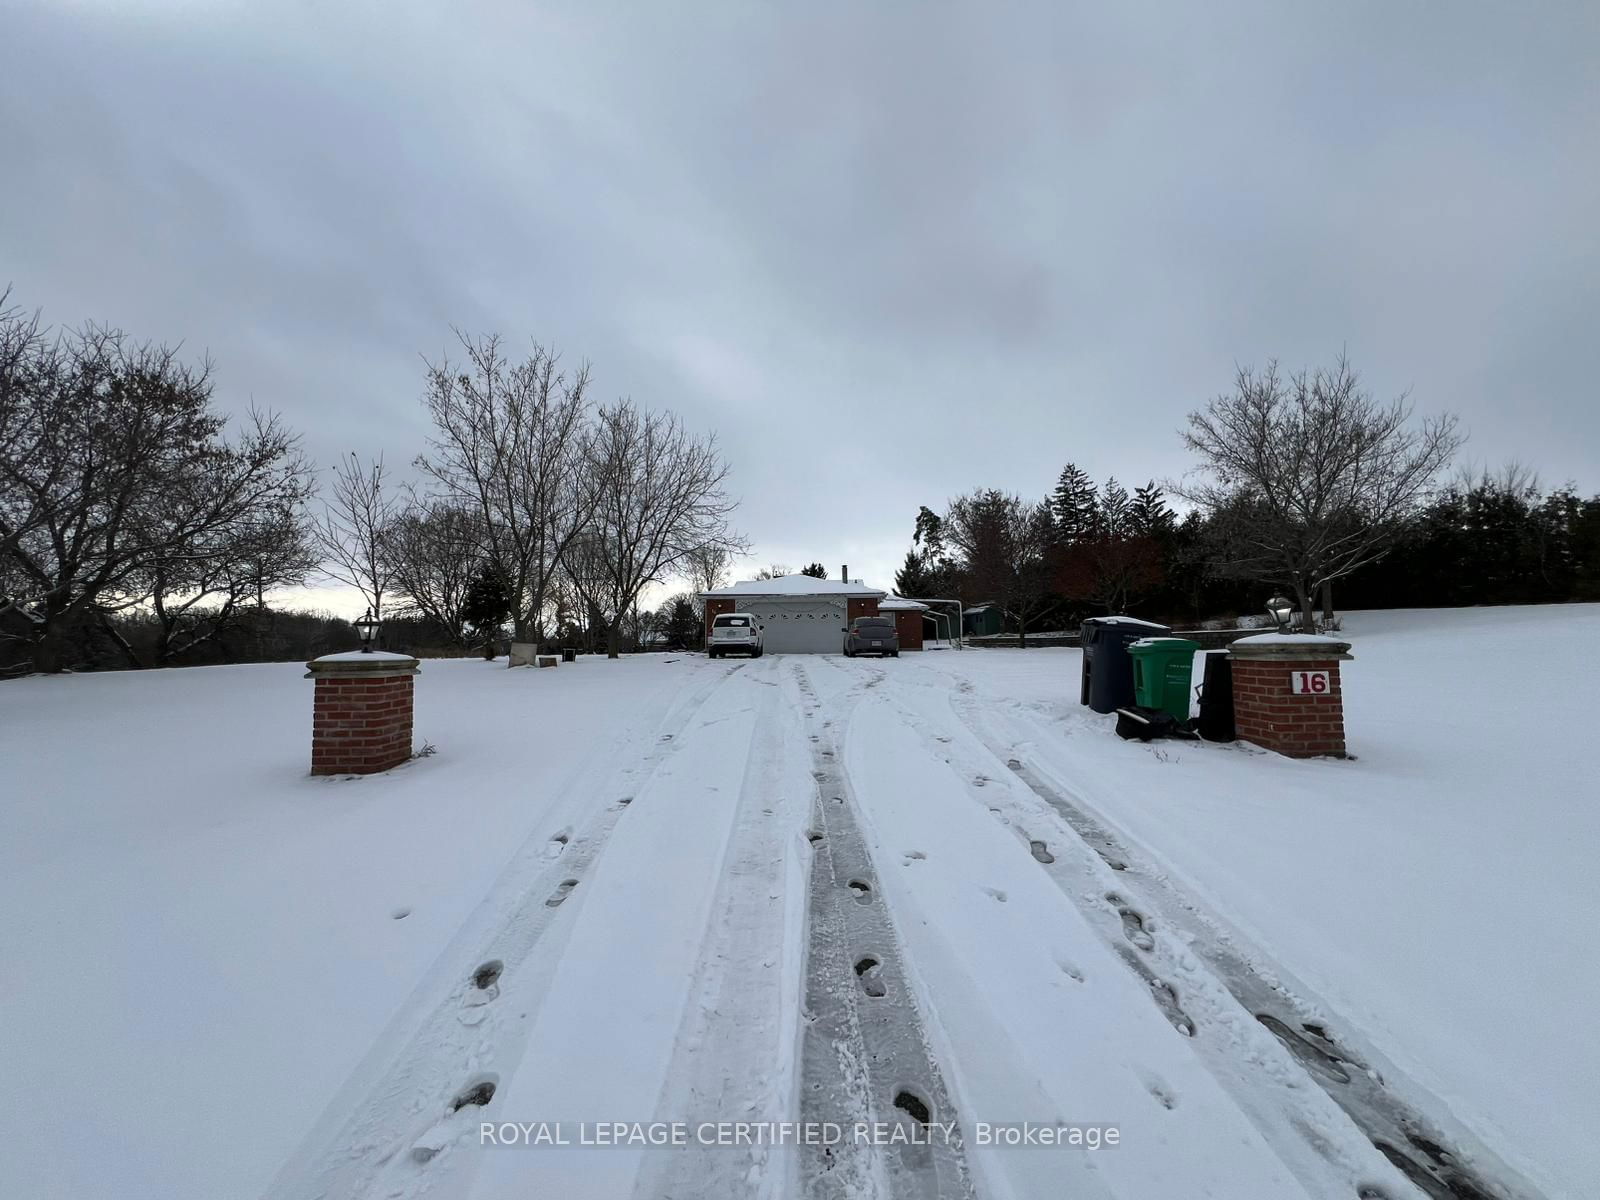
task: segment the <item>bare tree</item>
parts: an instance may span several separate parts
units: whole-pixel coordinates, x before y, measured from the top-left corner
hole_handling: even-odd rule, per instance
[[[39,313],[26,314],[16,307],[8,307],[10,288],[0,291],[0,463],[18,464],[34,457],[34,448],[50,435],[49,420],[53,412],[34,398],[52,388],[47,378],[59,368],[61,358],[46,345]],[[0,466],[0,616],[20,605],[25,586],[20,578],[8,579],[8,564],[14,573],[15,564],[10,557],[26,534],[37,528],[42,519],[41,499],[54,493],[53,481],[44,481],[42,486],[22,487]]]
[[[1405,395],[1381,405],[1361,385],[1357,374],[1342,355],[1332,368],[1282,377],[1274,361],[1260,372],[1240,367],[1233,392],[1190,414],[1185,444],[1202,457],[1201,478],[1180,483],[1172,490],[1205,510],[1220,538],[1222,572],[1289,588],[1296,597],[1304,629],[1315,629],[1314,606],[1319,590],[1385,554],[1408,517],[1427,499],[1435,479],[1462,443],[1454,416],[1446,415],[1411,424],[1412,407]]]
[[[385,487],[386,469],[381,455],[364,465],[354,452],[333,467],[334,478],[330,497],[325,501],[323,513],[313,526],[319,549],[323,556],[322,570],[326,575],[357,590],[374,619],[381,619],[383,599],[390,586],[391,567],[384,540],[399,507],[398,497]]]
[[[148,599],[152,569],[161,562],[209,562],[252,515],[292,502],[303,485],[304,469],[294,436],[274,416],[251,413],[252,427],[231,444],[222,436],[227,420],[211,409],[210,363],[183,364],[171,348],[128,341],[121,332],[91,325],[46,341],[36,326],[11,314],[0,340],[7,350],[0,363],[4,432],[0,437],[0,582],[5,589],[0,616],[28,642],[34,670],[62,670],[67,629]]]
[[[943,547],[953,552],[969,598],[994,601],[1014,623],[1024,644],[1029,623],[1054,605],[1048,593],[1050,569],[1047,553],[1055,539],[1050,511],[1045,504],[1027,502],[1017,496],[990,489],[955,498],[939,526]]]
[[[691,590],[690,601],[697,615],[704,616],[704,601],[700,597],[700,593],[714,590],[725,585],[729,580],[729,572],[732,556],[728,546],[713,542],[694,547],[685,555],[682,573]]]
[[[688,433],[673,413],[643,412],[627,399],[601,409],[590,457],[598,487],[598,501],[574,575],[591,604],[608,623],[608,656],[618,656],[618,623],[648,583],[662,581],[710,544],[737,551],[743,545],[727,528],[735,504],[723,490],[729,470],[711,435],[701,439]]]
[[[147,568],[148,603],[160,629],[155,658],[162,664],[211,641],[238,625],[244,608],[264,609],[266,591],[303,582],[320,562],[303,508],[314,487],[310,468],[300,459],[292,472],[286,473],[277,493],[213,531],[174,552],[153,556]]]
[[[404,598],[404,608],[409,614],[427,617],[448,634],[452,641],[464,647],[471,644],[464,612],[467,596],[484,562],[482,525],[476,510],[454,501],[419,500],[396,518],[384,539],[393,590]]]
[[[587,366],[569,377],[559,369],[557,356],[535,343],[527,359],[515,363],[504,356],[498,336],[472,340],[457,332],[468,362],[460,371],[447,360],[429,366],[425,402],[435,427],[429,452],[418,458],[417,466],[439,484],[450,501],[472,507],[481,523],[485,556],[513,594],[515,637],[540,642],[555,598],[553,589],[564,560],[594,512],[599,490],[586,453],[589,411]]]

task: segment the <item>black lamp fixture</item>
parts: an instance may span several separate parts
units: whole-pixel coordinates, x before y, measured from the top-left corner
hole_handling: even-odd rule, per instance
[[[363,653],[371,653],[380,624],[379,620],[375,618],[369,608],[363,617],[352,622],[361,638]]]
[[[1277,622],[1278,632],[1289,632],[1289,623],[1294,611],[1294,605],[1291,600],[1281,595],[1276,595],[1267,601],[1266,608],[1268,614]]]

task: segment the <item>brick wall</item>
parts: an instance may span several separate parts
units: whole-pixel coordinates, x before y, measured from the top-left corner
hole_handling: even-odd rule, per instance
[[[705,602],[705,640],[708,645],[711,639],[711,632],[714,619],[717,615],[736,611],[736,600],[732,598],[708,598]]]
[[[875,596],[865,598],[848,598],[847,603],[847,625],[858,617],[879,615],[879,600]]]
[[[414,684],[414,670],[401,674],[339,674],[318,672],[314,666],[314,706],[311,775],[368,774],[387,770],[409,759],[412,753]]]
[[[915,610],[892,610],[896,625],[900,650],[923,650],[923,612]]]
[[[1339,658],[1256,658],[1235,656],[1231,665],[1237,737],[1291,757],[1346,756]],[[1320,695],[1296,694],[1291,691],[1291,673],[1295,671],[1328,671],[1330,692]]]

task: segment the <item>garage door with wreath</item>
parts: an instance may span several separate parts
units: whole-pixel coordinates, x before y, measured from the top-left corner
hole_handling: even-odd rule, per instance
[[[846,600],[842,598],[759,600],[747,603],[742,609],[757,616],[763,626],[764,651],[768,653],[840,653],[843,641],[843,629],[847,624]]]

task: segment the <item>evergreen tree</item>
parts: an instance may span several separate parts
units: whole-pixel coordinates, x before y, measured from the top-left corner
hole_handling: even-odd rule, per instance
[[[1137,536],[1147,536],[1162,540],[1176,528],[1176,520],[1173,513],[1167,508],[1162,490],[1151,480],[1145,486],[1136,488],[1130,505],[1128,519],[1131,532]]]
[[[821,579],[827,579],[827,568],[816,561],[801,569],[800,574],[806,576]]]
[[[1062,471],[1048,504],[1055,528],[1055,536],[1058,544],[1068,546],[1091,536],[1096,526],[1098,503],[1095,487],[1087,474],[1070,461]]]
[[[1131,512],[1130,500],[1126,489],[1112,476],[1107,481],[1101,493],[1097,521],[1095,527],[1100,536],[1116,539],[1127,536],[1130,531],[1129,525]]]
[[[462,607],[462,620],[473,632],[474,638],[481,639],[486,661],[495,657],[495,646],[512,614],[511,596],[504,579],[491,565],[481,567],[466,591]]]
[[[913,597],[925,597],[931,594],[930,587],[931,572],[926,557],[913,548],[907,551],[903,566],[897,572],[895,578],[895,590],[898,595]]]
[[[664,609],[661,627],[667,639],[668,647],[675,649],[691,649],[698,645],[704,627],[688,596],[678,595]]]
[[[915,546],[920,546],[930,562],[944,558],[944,536],[943,519],[925,505],[920,507],[916,521],[913,540]]]

